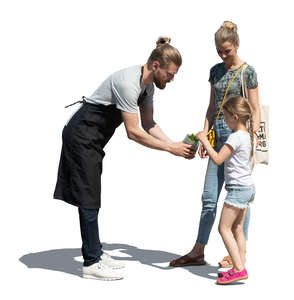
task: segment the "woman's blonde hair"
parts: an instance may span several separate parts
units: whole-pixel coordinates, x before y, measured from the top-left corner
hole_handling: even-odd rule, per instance
[[[254,151],[254,138],[253,127],[252,110],[248,100],[238,95],[230,95],[227,99],[223,106],[224,110],[225,110],[232,115],[236,114],[239,118],[240,121],[246,126],[248,130],[250,135],[251,144],[251,148],[250,159],[253,155]]]
[[[170,45],[170,43],[171,39],[167,37],[159,37],[156,43],[156,47],[152,52],[147,62],[148,67],[149,69],[154,61],[158,61],[160,65],[161,68],[163,68],[170,64],[172,61],[176,66],[180,67],[182,63],[182,58],[178,50],[174,47]]]
[[[224,21],[220,28],[219,28],[215,34],[215,43],[217,44],[221,44],[225,42],[229,42],[233,44],[235,46],[239,46],[239,36],[237,30],[237,25],[233,23],[230,21]]]

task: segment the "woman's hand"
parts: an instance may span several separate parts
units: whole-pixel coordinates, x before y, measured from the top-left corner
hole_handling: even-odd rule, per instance
[[[203,145],[203,143],[206,139],[207,141],[207,133],[205,131],[201,131],[196,134],[197,139],[201,142],[201,144],[199,148],[198,153],[201,159],[202,158],[207,158],[208,156],[207,152]]]
[[[254,132],[254,135],[256,146],[257,149],[259,145],[259,140],[256,132]]]

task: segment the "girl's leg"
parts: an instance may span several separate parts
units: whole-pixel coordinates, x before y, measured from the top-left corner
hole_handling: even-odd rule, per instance
[[[239,216],[233,225],[233,234],[238,246],[240,255],[242,262],[242,263],[245,268],[246,254],[246,241],[244,231],[244,223],[246,218],[247,210],[249,209],[242,209],[239,215]]]
[[[239,272],[243,270],[245,266],[244,265],[239,251],[239,247],[232,231],[241,214],[245,213],[240,209],[236,207],[224,203],[223,209],[222,210],[221,217],[219,225],[219,231],[221,235],[224,242],[226,248],[233,261],[233,266],[236,271]]]

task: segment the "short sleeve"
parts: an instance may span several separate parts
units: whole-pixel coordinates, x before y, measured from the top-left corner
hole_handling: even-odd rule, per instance
[[[254,68],[252,66],[248,66],[245,71],[245,76],[247,88],[254,88],[258,86],[257,75]]]
[[[236,151],[240,145],[240,140],[237,132],[233,133],[232,133],[228,138],[225,144],[231,145],[230,146],[234,149],[232,150]]]
[[[214,83],[215,73],[215,69],[216,69],[214,65],[210,70],[209,76],[209,80],[208,81],[213,84]]]
[[[149,87],[147,91],[147,95],[144,99],[142,103],[143,104],[149,106],[151,106],[152,108],[153,104],[154,88],[153,84],[150,88],[149,90]]]
[[[116,107],[120,110],[131,113],[138,113],[138,107],[137,102],[138,96],[138,92],[135,85],[130,85],[129,83],[125,82],[118,82],[112,81],[112,92],[116,99]]]

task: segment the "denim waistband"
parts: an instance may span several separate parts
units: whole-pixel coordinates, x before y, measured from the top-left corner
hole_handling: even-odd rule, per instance
[[[230,184],[226,184],[225,187],[225,189],[241,190],[251,189],[255,189],[255,185],[254,184],[250,185],[244,185]]]

